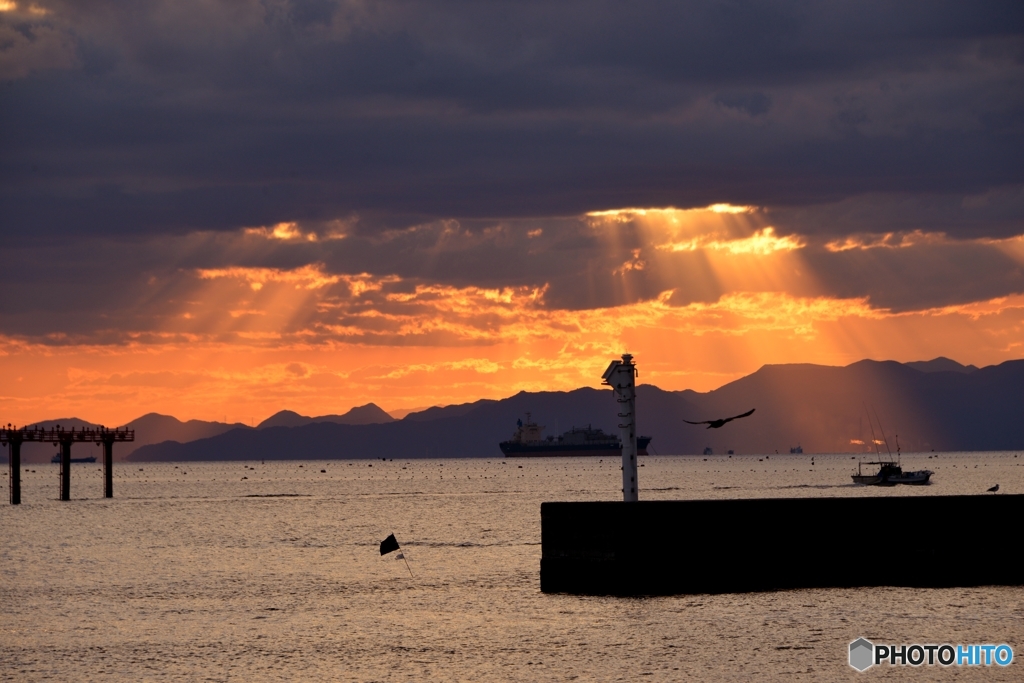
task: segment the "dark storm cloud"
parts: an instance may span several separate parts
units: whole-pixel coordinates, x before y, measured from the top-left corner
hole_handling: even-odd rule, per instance
[[[820,208],[901,202],[898,223],[939,222],[951,236],[1002,236],[1021,232],[1019,189],[1024,182],[1024,6],[1019,2],[886,2],[828,3],[757,2],[538,3],[261,1],[126,2],[38,0],[31,14],[28,3],[0,16],[0,233],[7,244],[37,244],[49,237],[228,230],[283,221],[328,221],[357,213],[368,231],[449,218],[573,215],[595,209],[626,206],[701,206],[724,201],[791,211],[802,232],[874,232],[894,214],[864,223],[849,211],[835,217]],[[997,220],[984,220],[968,199],[992,195]]]
[[[873,306],[899,312],[952,306],[988,300],[1024,291],[1024,269],[1021,262],[984,244],[957,244],[941,243],[914,247],[858,249],[839,253],[812,250],[807,255],[808,265],[826,287],[830,295],[838,297],[867,297]]]
[[[804,234],[816,233],[833,236],[854,235],[858,233],[898,233],[915,231],[982,235],[992,237],[1008,237],[1024,233],[1024,186],[1013,185],[997,187],[985,192],[971,195],[898,192],[865,194],[836,202],[798,206],[779,207],[771,211],[772,220],[783,231]]]

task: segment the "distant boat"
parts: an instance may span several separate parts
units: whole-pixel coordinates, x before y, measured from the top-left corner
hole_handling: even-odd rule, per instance
[[[501,442],[499,446],[504,455],[510,457],[604,456],[621,454],[621,442],[617,436],[606,434],[600,429],[595,429],[588,425],[586,428],[573,428],[558,437],[550,436],[542,438],[543,426],[533,422],[531,414],[527,412],[525,424],[520,419],[517,423],[517,429],[510,440]],[[653,438],[648,436],[637,436],[637,455],[648,455],[646,448]]]
[[[710,447],[705,447],[704,452],[703,450],[703,455],[713,455],[713,449]]]
[[[803,452],[802,446],[798,445],[798,446],[790,448],[790,454],[802,454]]]
[[[98,459],[94,456],[87,456],[89,457],[75,458],[71,458],[69,462],[76,463],[95,463]],[[51,463],[61,463],[61,456],[59,453],[54,455],[51,459]]]

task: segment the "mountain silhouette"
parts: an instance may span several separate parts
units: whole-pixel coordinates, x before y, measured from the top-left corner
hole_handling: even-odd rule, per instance
[[[805,452],[864,452],[870,449],[871,432],[863,407],[868,404],[891,440],[897,433],[904,451],[1006,450],[1024,447],[1024,393],[1024,360],[1012,361],[971,371],[935,369],[939,365],[929,361],[926,371],[895,362],[864,360],[842,368],[807,364],[769,365],[711,392],[666,391],[650,384],[637,387],[637,433],[654,436],[650,451],[661,454],[699,454],[708,446],[718,453],[773,453],[800,444]],[[574,427],[591,426],[617,434],[616,405],[609,390],[583,388],[566,392],[521,392],[503,400],[486,400],[411,413],[399,421],[358,425],[320,421],[292,427],[278,426],[258,430],[240,429],[186,443],[170,442],[145,446],[131,455],[130,460],[219,460],[333,458],[502,457],[497,445],[515,431],[516,421],[530,411],[534,420],[545,426],[545,435],[557,435]],[[731,424],[729,430],[699,430],[682,422],[682,416],[736,414],[752,405],[758,406],[756,417]]]
[[[188,442],[215,436],[234,429],[249,429],[246,425],[239,423],[233,424],[195,420],[183,422],[174,417],[155,413],[148,413],[124,425],[104,425],[108,427],[124,427],[135,430],[135,442],[119,443],[114,446],[113,454],[115,461],[124,461],[138,448],[148,445],[167,441]],[[26,443],[22,445],[22,460],[26,463],[48,463],[57,450],[52,444]],[[44,429],[51,429],[58,425],[65,429],[74,428],[97,427],[101,425],[76,418],[62,418],[33,423],[23,426],[38,426]],[[73,457],[82,457],[93,455],[100,457],[102,453],[101,449],[84,444],[73,446]]]
[[[266,419],[256,427],[261,430],[270,427],[295,427],[313,423],[326,422],[354,425],[385,423],[395,421],[393,417],[372,402],[365,405],[354,407],[342,415],[327,415],[315,417],[303,416],[293,411],[283,410]]]
[[[806,364],[770,365],[710,392],[666,391],[650,384],[637,387],[638,433],[654,437],[649,452],[663,454],[699,454],[708,446],[716,453],[773,453],[800,444],[805,452],[868,452],[871,436],[864,405],[877,414],[889,439],[898,434],[903,451],[1024,449],[1024,360],[1012,361],[980,369],[941,358],[910,363],[861,361],[842,368]],[[501,400],[490,399],[416,411],[397,421],[371,402],[340,415],[309,417],[282,410],[253,429],[245,424],[181,420],[152,412],[127,424],[136,430],[136,443],[115,445],[115,460],[190,460],[391,457],[502,457],[497,444],[513,435],[517,420],[529,412],[545,429],[544,434],[556,436],[571,428],[590,425],[617,434],[614,402],[608,390],[584,388],[566,392],[522,392]],[[758,407],[756,417],[739,421],[722,430],[693,429],[681,420],[696,415],[734,415],[754,404]],[[26,443],[21,452],[26,463],[48,462],[55,450],[51,445]],[[57,424],[78,428],[97,425],[73,417],[34,423],[47,429]],[[75,456],[99,454],[99,449],[76,445]]]
[[[929,361],[918,361],[906,363],[904,365],[923,372],[958,372],[968,374],[977,370],[977,366],[971,365],[965,366],[950,359],[945,357],[938,357]]]

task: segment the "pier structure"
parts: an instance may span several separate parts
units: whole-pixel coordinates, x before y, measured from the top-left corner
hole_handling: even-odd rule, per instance
[[[619,422],[622,464],[623,499],[626,503],[639,501],[638,488],[637,451],[635,409],[635,379],[637,372],[632,355],[627,353],[622,355],[622,360],[613,360],[602,376],[603,384],[612,387],[618,407],[617,415]]]
[[[983,558],[956,545],[980,529],[992,528],[1005,539],[1010,521],[1024,518],[1024,495],[876,496],[782,499],[638,500],[635,423],[635,366],[629,353],[612,362],[603,375],[604,384],[613,387],[620,423],[623,465],[623,501],[545,502],[541,504],[541,591],[547,593],[630,596],[892,586],[925,587],[1024,586],[1024,566],[1009,553],[994,552]]]
[[[77,442],[90,443],[103,446],[104,476],[104,493],[107,498],[113,498],[112,456],[113,444],[117,442],[133,442],[135,438],[134,430],[101,427],[64,430],[58,425],[49,429],[37,427],[15,427],[9,424],[5,427],[0,427],[0,445],[7,445],[9,452],[10,482],[10,504],[21,504],[21,444],[27,442],[52,443],[60,447],[60,499],[64,501],[70,500],[71,445]]]
[[[920,588],[1024,585],[1024,566],[1010,552],[1000,552],[998,540],[989,554],[964,550],[961,540],[976,538],[980,529],[990,529],[994,539],[1008,539],[1013,521],[1024,517],[1024,494],[996,495],[920,495],[757,499],[650,500],[629,504],[616,501],[546,502],[541,504],[542,550],[540,580],[541,592],[624,596],[756,592],[800,589],[898,586]]]

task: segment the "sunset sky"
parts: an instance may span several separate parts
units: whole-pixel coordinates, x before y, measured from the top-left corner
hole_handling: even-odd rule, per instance
[[[912,361],[944,356],[981,366],[1024,357],[1024,2],[914,2],[387,2],[331,0],[0,0],[0,419],[16,424],[68,416],[116,425],[152,411],[188,418],[256,422],[283,408],[311,415],[338,413],[371,401],[388,411],[600,384],[602,369],[623,351],[634,352],[644,384],[707,391],[772,363],[847,364],[864,358]]]

